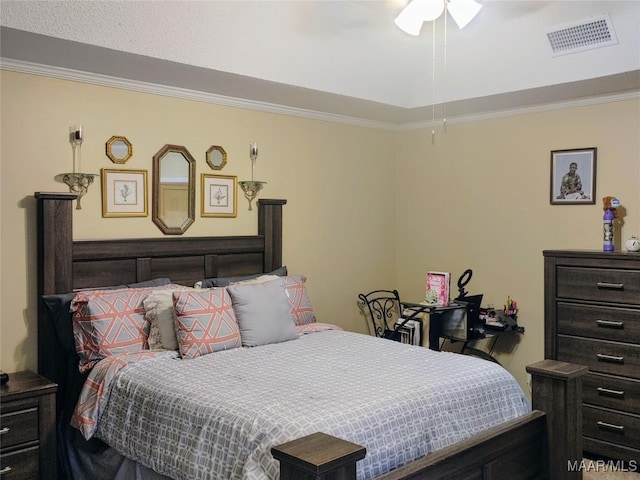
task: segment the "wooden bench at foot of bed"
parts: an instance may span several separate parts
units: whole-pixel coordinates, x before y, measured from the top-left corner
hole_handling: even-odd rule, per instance
[[[589,369],[584,366],[549,360],[545,360],[526,367],[532,378],[532,412],[488,430],[466,440],[420,458],[375,480],[442,479],[514,480],[529,479],[576,480],[582,478],[582,472],[569,470],[569,464],[582,460],[581,421],[581,378]],[[366,451],[364,447],[321,433],[317,433],[273,448],[271,453],[281,463],[281,480],[351,480],[356,478],[356,462],[364,458]]]

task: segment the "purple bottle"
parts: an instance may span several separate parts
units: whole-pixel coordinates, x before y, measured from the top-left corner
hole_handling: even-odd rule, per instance
[[[603,251],[608,252],[614,251],[614,233],[613,226],[614,214],[611,209],[605,209],[603,217],[603,232],[604,238],[603,247]]]

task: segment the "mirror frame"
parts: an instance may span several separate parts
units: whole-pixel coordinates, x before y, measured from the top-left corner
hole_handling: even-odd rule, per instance
[[[195,160],[189,152],[184,146],[165,144],[153,157],[152,206],[152,220],[164,234],[173,235],[181,235],[195,222]],[[160,216],[159,208],[160,208],[159,196],[160,178],[160,162],[164,156],[172,152],[182,154],[185,159],[188,163],[189,170],[188,175],[188,191],[187,220],[179,227],[168,226]]]
[[[227,161],[227,154],[223,147],[219,146],[211,146],[206,153],[206,161],[210,168],[214,170],[221,170],[226,165]],[[221,164],[216,166],[211,158],[214,151],[220,152],[222,156],[222,160]]]
[[[133,153],[133,148],[131,143],[126,137],[122,136],[112,136],[106,143],[105,148],[106,154],[110,159],[113,163],[120,164],[125,164],[131,157]],[[117,142],[122,142],[126,144],[127,148],[127,154],[123,157],[117,157],[113,152],[113,144]]]

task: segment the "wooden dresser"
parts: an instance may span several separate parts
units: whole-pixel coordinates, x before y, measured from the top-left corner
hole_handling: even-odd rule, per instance
[[[56,395],[57,385],[30,371],[10,373],[8,383],[0,387],[0,476],[2,480],[25,480],[40,479],[55,480],[57,476],[57,450],[55,421],[56,417]]]
[[[583,380],[582,418],[584,451],[619,460],[640,460],[640,257],[638,253],[560,250],[544,252],[545,312],[545,358],[587,365],[590,372]]]

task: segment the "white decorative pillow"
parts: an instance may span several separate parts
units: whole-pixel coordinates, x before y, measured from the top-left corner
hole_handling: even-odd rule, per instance
[[[176,315],[176,332],[180,353],[183,358],[193,358],[218,351],[241,347],[240,333],[229,295],[226,288],[212,288],[205,290],[174,291],[173,296]]]
[[[274,280],[263,283],[238,285],[234,283],[227,288],[232,300],[233,307],[238,323],[243,346],[256,346],[287,341],[299,338],[297,332],[289,300],[286,293],[283,279]]]
[[[256,284],[263,283],[281,278],[280,276],[267,274],[251,279],[244,280],[235,282],[231,282],[230,285],[241,285]]]
[[[166,289],[154,290],[144,299],[143,303],[145,311],[145,316],[150,323],[150,328],[148,341],[149,349],[178,350],[178,343],[175,330],[176,320],[176,316],[173,299],[173,292],[177,291],[194,290],[194,288],[184,286],[174,285],[173,289]]]

